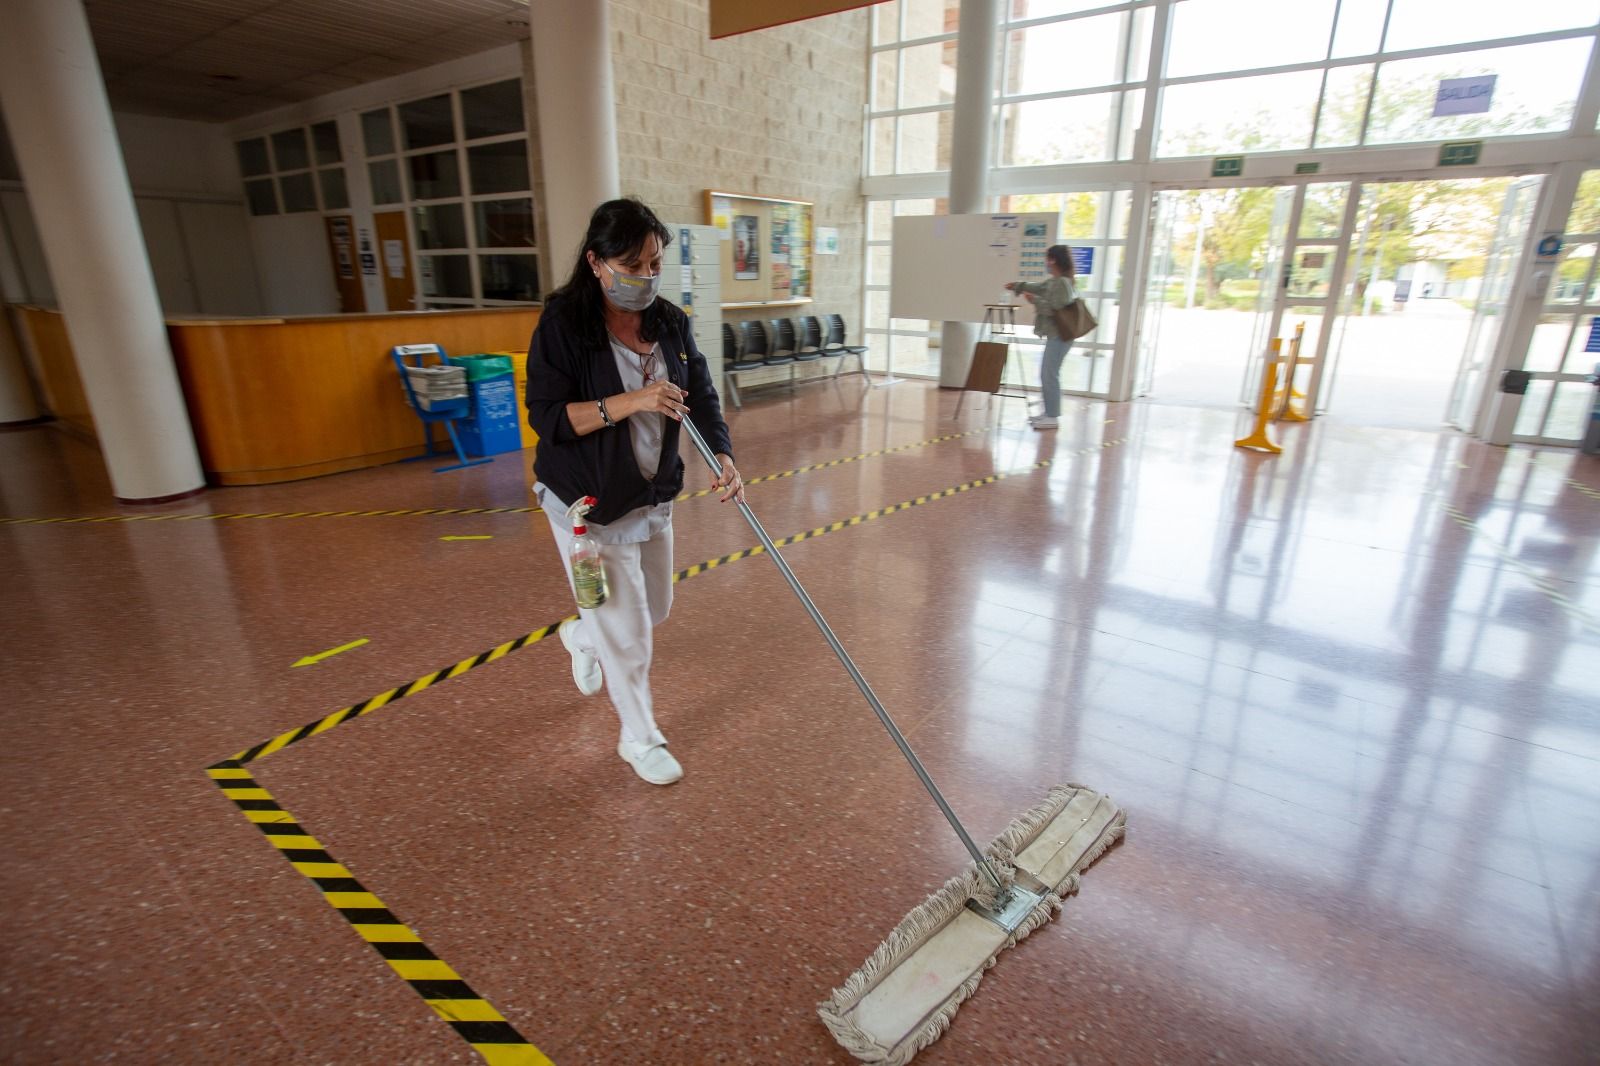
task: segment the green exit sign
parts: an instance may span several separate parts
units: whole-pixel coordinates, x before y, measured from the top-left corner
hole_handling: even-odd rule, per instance
[[[1479,162],[1483,141],[1464,141],[1462,142],[1448,142],[1440,145],[1439,166],[1455,166],[1474,165]]]
[[[1240,155],[1230,156],[1214,157],[1210,176],[1217,177],[1236,177],[1242,175],[1244,157]]]
[[[1317,174],[1320,170],[1320,162],[1302,162],[1295,165],[1295,174]]]

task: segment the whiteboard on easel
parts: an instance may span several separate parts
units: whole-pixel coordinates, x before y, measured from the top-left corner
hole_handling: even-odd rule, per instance
[[[1043,281],[1048,275],[1044,253],[1056,240],[1057,215],[1053,213],[911,216],[895,218],[892,229],[890,315],[894,318],[983,322],[986,305],[1024,302],[1003,288],[1008,281]]]

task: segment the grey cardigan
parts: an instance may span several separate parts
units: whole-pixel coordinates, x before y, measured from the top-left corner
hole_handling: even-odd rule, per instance
[[[1036,318],[1034,329],[1035,335],[1049,339],[1059,339],[1053,316],[1055,310],[1069,306],[1078,298],[1073,280],[1063,275],[1049,278],[1042,282],[1017,282],[1015,291],[1035,295]]]

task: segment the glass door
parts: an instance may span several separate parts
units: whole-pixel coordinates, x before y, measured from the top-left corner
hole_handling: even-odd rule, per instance
[[[1252,408],[1259,397],[1261,369],[1271,337],[1283,337],[1282,353],[1287,358],[1297,337],[1293,389],[1296,409],[1308,414],[1326,408],[1320,399],[1323,382],[1330,335],[1324,324],[1333,320],[1345,266],[1351,217],[1351,185],[1342,181],[1287,186],[1276,190],[1272,216],[1268,228],[1247,374],[1241,388],[1241,401]]]
[[[1535,176],[1514,181],[1507,190],[1494,237],[1487,254],[1481,286],[1446,414],[1447,423],[1469,433],[1477,431],[1486,392],[1486,369],[1492,361],[1512,283],[1531,220],[1542,178]]]
[[[1254,320],[1247,354],[1246,373],[1240,387],[1240,402],[1253,410],[1259,398],[1261,373],[1268,343],[1277,333],[1283,311],[1281,296],[1291,283],[1290,273],[1285,267],[1288,239],[1294,225],[1304,190],[1304,186],[1283,186],[1273,192],[1272,210],[1262,251]]]
[[[1151,236],[1149,260],[1143,304],[1143,318],[1140,324],[1134,391],[1136,397],[1148,396],[1152,390],[1157,362],[1163,309],[1167,302],[1167,289],[1175,271],[1174,240],[1175,221],[1179,214],[1174,197],[1180,195],[1171,191],[1160,191],[1152,195],[1150,232]]]
[[[1600,170],[1588,170],[1582,178],[1561,241],[1560,252],[1551,267],[1551,278],[1524,364],[1532,378],[1513,431],[1512,441],[1537,444],[1580,445],[1588,423],[1595,390],[1585,379],[1600,361],[1600,248]]]

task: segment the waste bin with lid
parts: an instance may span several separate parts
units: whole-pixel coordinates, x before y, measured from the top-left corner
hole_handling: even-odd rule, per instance
[[[460,436],[463,447],[470,455],[485,456],[517,451],[522,447],[511,361],[508,357],[485,355],[449,356],[450,363],[465,367],[470,396],[468,413],[460,422]]]

